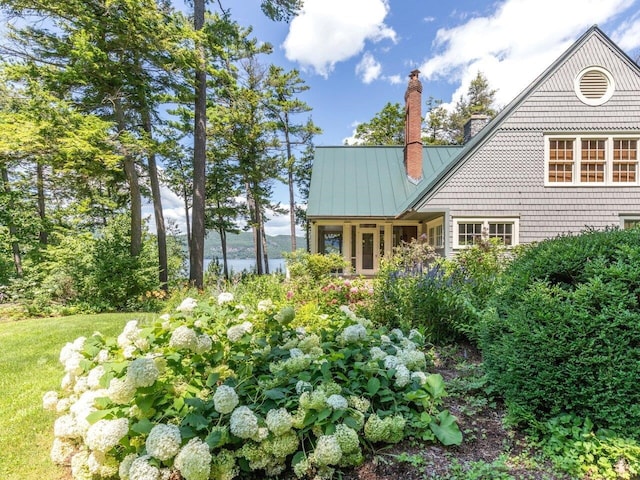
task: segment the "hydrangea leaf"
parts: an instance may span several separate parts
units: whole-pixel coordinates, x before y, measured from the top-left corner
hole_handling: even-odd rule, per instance
[[[369,379],[367,383],[367,389],[368,393],[372,396],[376,394],[378,391],[381,385],[380,380],[374,377]]]
[[[457,425],[455,417],[450,414],[448,410],[444,410],[437,415],[430,424],[429,426],[440,442],[445,446],[456,445],[460,445],[462,442],[462,433]]]

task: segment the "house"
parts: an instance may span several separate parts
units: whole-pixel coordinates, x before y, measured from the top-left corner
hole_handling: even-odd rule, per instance
[[[470,245],[481,235],[500,239],[508,246],[538,241],[565,233],[581,231],[588,227],[599,229],[614,225],[626,228],[640,223],[640,181],[637,146],[640,142],[640,68],[597,27],[593,26],[527,88],[489,122],[484,118],[471,118],[467,126],[468,141],[462,146],[431,146],[422,144],[420,132],[421,118],[421,87],[417,70],[411,73],[406,93],[406,140],[404,146],[357,146],[317,147],[315,154],[307,213],[311,226],[312,252],[340,252],[351,266],[354,274],[375,274],[382,256],[390,255],[394,246],[413,237],[425,239],[442,254],[449,256]]]

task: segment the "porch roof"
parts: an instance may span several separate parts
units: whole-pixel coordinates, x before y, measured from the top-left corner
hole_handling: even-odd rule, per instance
[[[307,217],[382,217],[393,218],[403,213],[404,207],[408,205],[442,172],[450,165],[462,148],[461,146],[429,146],[423,146],[423,177],[417,184],[410,181],[406,174],[403,161],[403,146],[349,146],[317,147],[315,151],[312,177],[307,212]]]

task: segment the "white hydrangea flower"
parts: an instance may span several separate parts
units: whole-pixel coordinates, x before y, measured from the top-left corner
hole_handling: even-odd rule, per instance
[[[375,361],[380,360],[386,358],[388,354],[383,350],[379,347],[375,346],[377,347],[372,347],[370,350],[371,359]]]
[[[80,395],[77,401],[72,404],[69,409],[71,415],[73,415],[77,426],[84,435],[90,426],[89,422],[86,419],[89,414],[97,410],[94,404],[96,399],[107,396],[107,390],[88,390]]]
[[[311,391],[312,389],[312,385],[308,382],[300,380],[296,383],[296,386],[295,388],[298,395],[306,391]]]
[[[401,388],[407,385],[411,382],[411,373],[409,369],[403,364],[399,364],[396,369],[395,376],[396,379],[395,384],[396,386]]]
[[[391,343],[391,340],[389,336],[387,335],[381,335],[380,339],[382,344],[387,344]]]
[[[136,391],[136,387],[131,377],[127,376],[120,378],[115,378],[111,379],[107,392],[107,396],[115,403],[121,405],[129,404],[135,396]]]
[[[81,394],[86,391],[89,390],[88,382],[88,378],[86,376],[82,376],[77,378],[75,383],[73,387],[73,392],[77,394]]]
[[[228,292],[223,292],[218,295],[217,299],[218,305],[222,305],[226,303],[232,302],[234,300],[234,296],[232,293]]]
[[[131,346],[139,335],[138,320],[132,320],[127,323],[123,329],[122,333],[117,337],[117,343],[119,347],[123,349]]]
[[[293,419],[290,413],[284,408],[278,409],[272,409],[267,412],[266,419],[266,424],[268,429],[276,435],[281,435],[288,431],[292,428],[293,424]]]
[[[346,398],[340,395],[336,394],[332,394],[326,399],[326,403],[335,410],[348,408],[348,402]]]
[[[186,297],[176,309],[177,311],[187,313],[192,312],[197,306],[198,301],[190,297]]]
[[[147,387],[153,385],[159,376],[159,371],[153,359],[148,357],[141,357],[132,361],[127,368],[127,376],[136,387]]]
[[[274,307],[274,305],[271,299],[267,299],[265,300],[260,300],[257,305],[257,310],[260,311],[268,311]]]
[[[67,440],[55,437],[54,439],[50,453],[50,457],[53,463],[59,465],[63,465],[67,464],[71,456],[76,450],[75,444]]]
[[[356,314],[346,305],[339,306],[339,310],[343,313],[350,319],[355,321],[357,318]]]
[[[58,402],[56,406],[56,412],[59,413],[63,413],[68,411],[72,403],[70,398],[63,398],[58,401]]]
[[[258,417],[253,413],[249,407],[245,406],[240,406],[235,409],[231,415],[230,420],[230,430],[232,434],[240,438],[244,438],[245,439],[255,437],[258,433]]]
[[[399,360],[396,356],[392,355],[387,355],[384,359],[384,365],[386,369],[393,369],[397,368],[397,366],[401,364]]]
[[[118,472],[118,463],[116,459],[101,452],[93,451],[95,452],[91,452],[87,460],[87,465],[91,473],[101,478],[113,478]]]
[[[78,424],[74,415],[67,414],[59,417],[55,420],[54,425],[54,437],[62,439],[74,439],[81,438],[84,432],[82,428]]]
[[[81,353],[77,351],[73,351],[66,360],[64,364],[64,371],[72,375],[78,376],[83,373],[83,369],[81,366],[81,361],[85,358]]]
[[[86,434],[85,443],[90,449],[102,452],[106,452],[117,445],[124,436],[128,433],[129,427],[129,422],[127,418],[120,418],[111,420],[102,419],[91,425]]]
[[[88,463],[89,453],[85,450],[80,450],[71,457],[71,473],[74,480],[91,480],[95,477],[93,475],[89,470]]]
[[[257,433],[252,437],[251,438],[254,442],[260,443],[267,439],[269,435],[269,429],[265,427],[259,427]]]
[[[226,385],[219,385],[216,390],[213,397],[214,404],[214,408],[218,413],[225,414],[231,413],[239,403],[239,398],[234,388]]]
[[[120,480],[131,480],[129,475],[131,467],[133,463],[139,456],[133,453],[126,456],[122,461],[119,466],[118,473]]]
[[[240,340],[244,334],[251,332],[253,328],[253,324],[247,320],[241,324],[230,327],[227,331],[227,336],[230,341],[234,343]]]
[[[129,359],[133,359],[135,356],[137,347],[133,344],[129,345],[128,345],[123,348],[123,354],[124,358]]]
[[[414,349],[404,350],[400,350],[397,354],[399,361],[405,365],[411,370],[422,370],[426,369],[426,357],[423,351]]]
[[[409,332],[408,337],[411,340],[416,342],[421,343],[424,341],[424,337],[419,331],[415,329],[411,329]]]
[[[87,384],[90,389],[95,389],[100,388],[100,380],[105,373],[105,369],[102,365],[98,365],[89,371],[87,378]]]
[[[417,380],[420,385],[425,385],[427,382],[427,375],[423,372],[421,371],[411,372],[411,380]]]
[[[160,472],[158,468],[149,463],[150,457],[149,455],[145,455],[133,459],[128,471],[124,477],[121,470],[120,473],[119,471],[121,479],[128,480],[160,480]]]
[[[157,459],[162,461],[166,461],[174,457],[180,449],[182,439],[179,428],[175,425],[167,424],[158,424],[153,427],[146,440],[146,450],[148,454]]]
[[[170,314],[169,313],[165,313],[165,314],[160,315],[159,320],[163,322],[169,321],[171,318]]]
[[[367,330],[363,325],[359,324],[355,324],[347,327],[339,334],[338,339],[341,343],[353,343],[361,341],[366,339],[367,335]]]
[[[212,457],[208,445],[198,438],[193,438],[184,446],[176,456],[174,465],[179,471],[182,476],[186,480],[207,480],[209,477],[211,466]]]
[[[49,391],[44,394],[43,399],[43,410],[56,411],[59,399],[57,391]]]
[[[101,364],[106,363],[109,359],[109,353],[107,349],[101,349],[98,353],[95,358],[96,363]]]
[[[203,354],[211,350],[212,346],[213,346],[213,342],[210,336],[206,334],[202,334],[197,337],[197,344],[194,350],[195,353],[199,354]]]
[[[321,435],[318,439],[313,455],[314,462],[319,466],[337,465],[342,457],[342,452],[337,438],[333,435]]]
[[[289,350],[290,356],[292,358],[301,357],[305,354],[304,353],[301,349],[297,348],[293,348]]]
[[[178,349],[196,350],[198,343],[198,339],[197,334],[194,330],[190,328],[185,325],[181,325],[173,331],[169,342],[169,346]]]
[[[61,389],[67,391],[72,391],[76,380],[76,376],[69,373],[66,373],[63,377],[61,381]]]

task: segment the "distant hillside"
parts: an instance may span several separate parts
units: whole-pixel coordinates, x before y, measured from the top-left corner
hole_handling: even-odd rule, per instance
[[[237,235],[227,234],[227,251],[229,259],[250,259],[255,257],[254,253],[253,234],[250,232],[242,232]],[[282,258],[282,252],[287,252],[291,251],[291,243],[289,235],[283,235],[271,236],[267,235],[267,251],[270,259]],[[212,231],[207,234],[205,241],[204,253],[205,258],[222,258],[222,250],[219,235]],[[296,237],[297,248],[306,248],[306,241],[304,237]],[[183,239],[186,249],[186,235]]]

